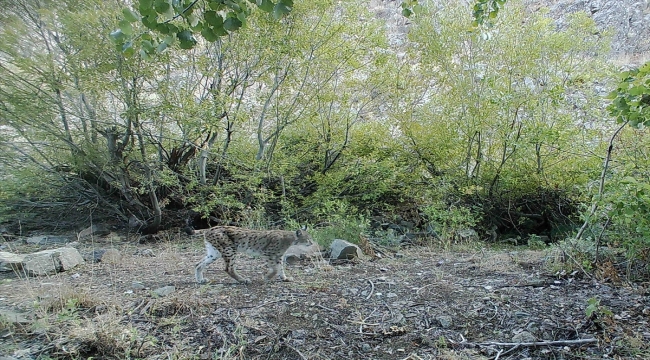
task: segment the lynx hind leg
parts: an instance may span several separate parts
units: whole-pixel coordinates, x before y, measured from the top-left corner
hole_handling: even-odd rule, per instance
[[[195,271],[195,276],[198,284],[206,283],[208,279],[205,279],[203,275],[206,268],[209,265],[221,256],[220,252],[209,242],[207,241],[205,242],[206,250],[206,255],[197,265]]]
[[[226,265],[225,270],[229,275],[240,283],[249,284],[251,283],[251,280],[243,277],[236,272],[234,265],[234,257],[236,253],[236,249],[228,248],[223,250],[223,256],[225,264]]]
[[[266,274],[265,275],[265,280],[267,281],[271,281],[275,280],[275,279],[278,274],[277,260],[270,257],[267,261],[268,270]]]

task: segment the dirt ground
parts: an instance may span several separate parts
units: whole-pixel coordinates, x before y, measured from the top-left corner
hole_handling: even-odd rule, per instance
[[[237,284],[223,272],[223,260],[217,261],[205,272],[210,284],[195,285],[193,267],[203,255],[202,241],[170,234],[164,241],[134,245],[134,240],[116,236],[74,244],[83,255],[95,249],[116,248],[121,255],[97,263],[89,261],[70,271],[47,277],[31,278],[10,272],[0,273],[0,310],[21,313],[14,321],[0,320],[0,354],[10,359],[90,358],[97,359],[506,359],[619,359],[650,358],[650,293],[646,284],[605,283],[576,273],[560,276],[550,262],[553,252],[516,249],[495,251],[479,249],[451,252],[413,246],[374,260],[330,263],[326,260],[307,260],[286,268],[294,282],[263,283],[264,261],[240,255],[236,264],[240,272],[254,281],[249,285]],[[15,242],[4,251],[27,252],[39,249]],[[154,291],[166,286],[171,293],[159,297]]]

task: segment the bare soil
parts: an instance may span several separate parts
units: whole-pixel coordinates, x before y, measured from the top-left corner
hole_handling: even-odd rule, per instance
[[[222,271],[223,263],[220,259],[205,271],[210,284],[198,285],[194,282],[193,266],[203,255],[202,241],[171,234],[161,242],[138,245],[122,237],[86,241],[75,245],[83,255],[95,249],[117,248],[122,258],[87,263],[69,271],[48,277],[32,278],[9,272],[0,274],[0,311],[20,311],[27,321],[15,323],[5,320],[0,322],[0,354],[18,359],[56,358],[131,359],[504,359],[626,359],[650,357],[650,299],[647,284],[614,284],[588,278],[579,272],[559,277],[549,264],[553,252],[521,249],[447,252],[424,247],[410,247],[380,259],[333,263],[309,259],[286,268],[294,282],[262,282],[264,261],[240,255],[236,264],[240,272],[254,281],[249,285],[237,284]],[[8,251],[25,252],[38,250],[14,241]],[[153,291],[166,285],[175,287],[170,295],[158,296]]]

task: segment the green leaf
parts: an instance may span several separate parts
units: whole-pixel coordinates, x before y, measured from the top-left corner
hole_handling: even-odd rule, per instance
[[[168,46],[169,45],[165,42],[162,42],[157,46],[156,51],[158,53],[162,53]]]
[[[132,22],[136,22],[140,17],[138,14],[131,9],[129,8],[124,8],[122,11],[123,15],[125,19],[126,20],[132,23]]]
[[[177,33],[177,38],[179,39],[180,43],[179,45],[181,49],[191,49],[196,44],[196,40],[194,39],[193,34],[190,30],[185,30]]]
[[[213,0],[209,2],[209,7],[213,10],[219,11],[223,9],[225,7],[221,0]]]
[[[282,18],[287,15],[291,11],[291,7],[281,2],[279,2],[274,6],[273,13],[273,17],[277,20],[281,19]]]
[[[223,18],[219,14],[214,11],[206,11],[204,14],[204,18],[207,23],[215,27],[222,27],[223,25]]]
[[[140,0],[138,8],[139,11],[142,16],[155,16],[158,14],[157,13],[154,7],[153,0]]]
[[[114,43],[121,44],[124,42],[127,37],[121,30],[122,29],[117,29],[110,33],[109,36]]]
[[[637,86],[630,88],[628,92],[630,95],[637,96],[646,93],[648,93],[648,89],[644,86],[640,85],[641,86]]]
[[[219,37],[214,31],[213,29],[207,26],[202,29],[201,34],[207,41],[212,42],[216,41]]]
[[[171,8],[170,4],[165,0],[156,0],[154,4],[154,8],[157,13],[159,14],[163,14],[169,11]]]
[[[122,20],[119,22],[119,26],[122,33],[128,36],[132,35],[133,34],[133,30],[132,26],[130,22],[126,20]]]
[[[148,16],[142,18],[142,24],[146,27],[150,29],[155,30],[156,29],[158,25],[157,18],[157,14]]]
[[[155,47],[152,42],[148,40],[144,40],[143,42],[142,40],[142,48],[148,53],[150,53],[154,51],[155,49]]]
[[[135,52],[133,48],[132,43],[131,41],[124,43],[122,47],[122,52],[125,57],[131,57],[134,53]]]
[[[274,4],[272,1],[268,0],[262,0],[257,2],[257,6],[263,11],[270,13],[274,10]]]
[[[404,8],[401,13],[405,17],[410,17],[412,15],[412,11],[410,9],[406,8]]]
[[[142,59],[146,60],[150,60],[150,56],[145,49],[141,49],[140,48],[139,53]]]
[[[235,31],[239,29],[242,25],[242,23],[239,19],[232,17],[228,17],[224,22],[223,27],[225,30],[230,31]]]

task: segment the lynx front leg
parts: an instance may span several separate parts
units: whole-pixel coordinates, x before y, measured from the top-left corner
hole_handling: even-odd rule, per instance
[[[281,261],[278,265],[281,280],[286,282],[290,282],[294,280],[292,277],[287,277],[285,274],[284,269],[284,265]]]
[[[197,265],[195,271],[195,276],[198,284],[206,283],[207,279],[204,278],[203,274],[206,267],[220,257],[221,255],[217,249],[212,246],[209,242],[205,242],[206,250],[207,254]]]
[[[251,283],[250,279],[240,276],[236,271],[234,267],[234,258],[235,252],[233,249],[231,253],[226,253],[226,251],[224,251],[223,257],[226,265],[225,270],[229,275],[240,283],[249,284]]]

